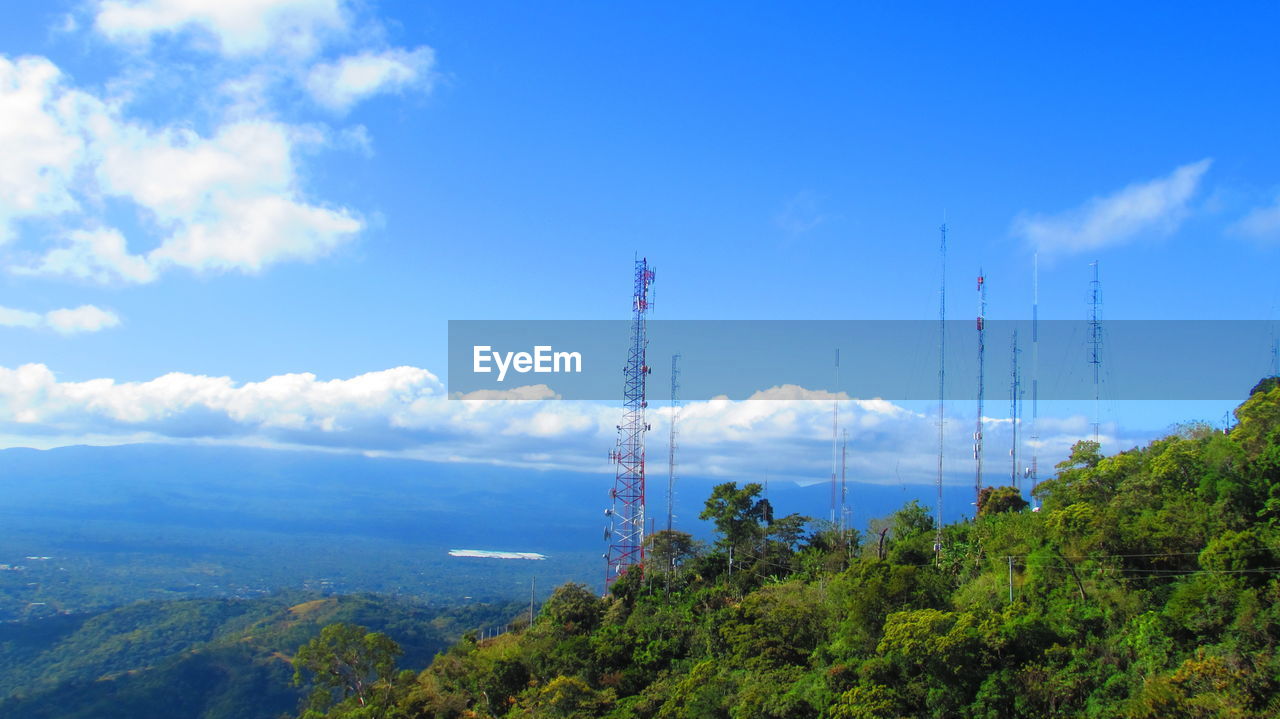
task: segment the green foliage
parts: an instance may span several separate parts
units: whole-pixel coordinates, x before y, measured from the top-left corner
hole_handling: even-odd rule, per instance
[[[760,537],[764,525],[773,521],[773,509],[767,499],[757,499],[764,487],[757,483],[749,483],[739,490],[736,483],[724,483],[714,487],[711,495],[706,502],[704,510],[700,515],[701,519],[712,520],[720,538],[719,546],[726,548],[739,548],[749,545]]]
[[[0,624],[0,674],[12,687],[0,701],[0,716],[39,719],[106,719],[165,716],[211,719],[274,719],[296,711],[309,688],[292,687],[290,658],[327,624],[340,622],[364,624],[391,637],[405,649],[401,663],[416,670],[428,665],[435,654],[448,648],[467,627],[501,622],[520,610],[512,605],[474,605],[444,609],[381,598],[360,596],[321,598],[314,595],[285,595],[253,600],[191,600],[142,603],[92,614]]]
[[[603,715],[613,703],[611,690],[600,691],[592,688],[585,681],[573,677],[559,676],[544,685],[525,693],[507,716],[532,719],[594,719]]]
[[[984,516],[1006,512],[1022,511],[1029,506],[1017,488],[1010,486],[1002,487],[984,487],[979,493],[977,500],[977,508],[979,516]]]
[[[412,717],[517,717],[887,719],[906,717],[1270,717],[1280,715],[1280,571],[1276,554],[1280,531],[1280,382],[1266,381],[1237,411],[1238,425],[1229,433],[1191,424],[1146,447],[1103,457],[1096,442],[1079,442],[1037,493],[1043,508],[1033,513],[1013,487],[984,491],[976,518],[942,528],[942,552],[933,553],[936,530],[931,509],[914,502],[871,524],[866,542],[823,525],[806,537],[809,520],[792,514],[777,520],[759,485],[720,484],[707,501],[703,517],[714,522],[719,536],[709,552],[681,533],[659,533],[650,539],[651,570],[624,574],[603,600],[577,584],[560,587],[528,630],[482,643],[464,641],[443,654],[406,689],[397,709]]]
[[[358,709],[361,716],[384,717],[393,697],[396,658],[403,653],[398,644],[388,636],[354,624],[334,623],[324,627],[319,635],[299,648],[293,660],[295,685],[304,685],[310,677],[313,688],[304,717],[348,715]]]
[[[728,619],[721,627],[721,633],[736,664],[749,668],[777,668],[807,664],[809,656],[831,633],[832,620],[825,592],[820,587],[793,581],[766,586],[750,594],[728,612]]]
[[[558,587],[542,607],[535,623],[550,627],[555,632],[562,636],[589,633],[599,624],[604,610],[603,602],[582,584],[570,583]]]
[[[653,572],[665,576],[681,568],[688,561],[701,553],[700,543],[695,540],[691,534],[675,530],[661,530],[646,537],[647,550],[646,571]]]

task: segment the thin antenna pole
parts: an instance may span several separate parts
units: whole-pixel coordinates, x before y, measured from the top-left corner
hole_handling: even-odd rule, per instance
[[[978,315],[976,320],[978,361],[977,416],[974,438],[975,477],[975,512],[983,484],[984,422],[985,368],[985,327],[986,293],[985,277],[981,270],[977,279]]]
[[[676,478],[677,448],[677,427],[680,404],[678,399],[679,379],[679,361],[682,356],[678,353],[671,356],[671,411],[669,442],[669,471],[667,491],[667,504],[666,531],[673,531],[674,491]]]
[[[839,401],[837,396],[833,401],[832,428],[832,455],[830,520],[834,529],[839,530],[839,517],[838,513],[839,505],[839,488],[837,482],[837,463],[838,459],[837,446],[837,437]],[[838,347],[835,351],[835,361],[834,365],[835,383],[832,393],[838,393],[839,383],[840,352]]]
[[[1272,353],[1272,376],[1280,376],[1280,338],[1273,340]]]
[[[1020,488],[1018,463],[1019,441],[1019,398],[1020,392],[1019,357],[1018,333],[1016,329],[1012,333],[1011,350],[1011,379],[1010,410],[1012,425],[1012,444],[1010,452],[1011,460],[1011,475],[1012,485],[1016,488]]]
[[[1038,426],[1038,355],[1039,351],[1038,328],[1038,252],[1033,255],[1033,282],[1032,333],[1032,369],[1031,392],[1031,463],[1029,473],[1033,505],[1036,501],[1034,495],[1038,485],[1038,447],[1039,443]]]
[[[939,366],[938,377],[939,381],[938,436],[936,527],[934,547],[935,559],[940,557],[942,541],[944,456],[945,400],[945,355],[946,323],[945,319],[946,299],[946,244],[947,226],[945,220],[940,227],[940,280],[939,303]]]
[[[841,455],[840,478],[840,530],[842,542],[845,540],[846,534],[849,528],[848,523],[847,490],[847,443],[848,434],[847,430],[842,430]]]
[[[1093,278],[1091,282],[1089,336],[1090,360],[1094,392],[1094,404],[1093,439],[1095,443],[1100,443],[1100,371],[1102,336],[1100,314],[1101,299],[1100,295],[1099,264],[1096,260],[1091,265],[1093,272]]]

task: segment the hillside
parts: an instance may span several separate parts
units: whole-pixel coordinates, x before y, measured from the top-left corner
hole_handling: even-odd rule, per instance
[[[928,510],[911,503],[877,526],[887,530],[843,544],[831,531],[802,534],[802,518],[776,515],[756,485],[721,484],[705,506],[718,531],[713,545],[699,547],[688,535],[655,534],[647,575],[628,573],[604,599],[580,585],[561,586],[528,630],[485,641],[463,640],[418,675],[399,678],[389,706],[354,709],[350,701],[335,705],[326,716],[663,718],[668,717],[890,719],[901,717],[1273,717],[1280,713],[1280,525],[1280,382],[1273,378],[1261,382],[1238,409],[1230,432],[1192,425],[1142,448],[1103,458],[1093,442],[1080,442],[1038,493],[1038,512],[1009,488],[986,494],[977,518],[943,527],[941,554],[933,557],[934,527]]]
[[[303,691],[290,685],[290,656],[325,625],[335,622],[358,622],[394,637],[404,650],[403,666],[420,668],[470,628],[506,621],[520,609],[510,605],[475,604],[443,609],[372,596],[320,597],[295,596],[248,600],[192,600],[142,603],[86,615],[66,615],[20,623],[0,623],[0,698],[0,716],[57,719],[127,717],[201,717],[205,719],[270,719],[295,710]]]

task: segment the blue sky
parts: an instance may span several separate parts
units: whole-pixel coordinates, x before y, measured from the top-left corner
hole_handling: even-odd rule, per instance
[[[949,315],[960,319],[973,313],[972,276],[986,268],[990,317],[1028,316],[1032,252],[1041,251],[1041,317],[1083,318],[1091,260],[1102,262],[1107,318],[1277,318],[1280,314],[1280,157],[1275,4],[987,7],[820,4],[397,3],[331,0],[254,0],[211,12],[185,0],[103,0],[8,6],[0,37],[5,117],[0,117],[0,218],[7,238],[0,252],[0,368],[41,364],[51,376],[3,376],[7,444],[191,437],[327,446],[339,426],[365,438],[426,395],[421,374],[379,401],[335,411],[327,394],[346,385],[270,387],[281,408],[263,420],[242,399],[211,402],[203,379],[117,388],[166,376],[225,378],[232,389],[282,375],[312,373],[320,384],[408,366],[443,376],[448,319],[594,319],[625,315],[632,253],[647,254],[658,268],[657,316],[664,318],[928,318],[936,315],[936,228],[944,214],[951,229]],[[484,445],[450,409],[420,409],[437,422],[396,448],[440,459],[449,443],[473,444],[473,454],[550,455],[563,443],[602,454],[613,422],[596,408],[543,410],[561,419],[533,433],[538,410],[523,408],[496,422],[539,446]],[[1217,420],[1223,406],[1137,411],[1144,432],[1193,411]],[[20,87],[40,97],[22,116]],[[369,451],[362,438],[335,444]],[[245,228],[265,215],[276,224]]]

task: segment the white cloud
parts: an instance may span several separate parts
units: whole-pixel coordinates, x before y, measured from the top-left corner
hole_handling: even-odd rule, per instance
[[[1261,240],[1273,240],[1280,239],[1280,199],[1271,205],[1264,207],[1256,208],[1230,227],[1232,232]]]
[[[363,125],[345,130],[291,123],[280,93],[303,89],[325,108],[340,113],[375,94],[431,88],[435,55],[431,48],[385,48],[385,28],[359,3],[337,0],[90,0],[82,14],[100,36],[147,52],[160,37],[218,53],[210,62],[173,67],[157,61],[159,54],[130,57],[122,73],[106,80],[104,92],[78,89],[48,58],[0,58],[0,242],[25,244],[8,255],[9,272],[109,283],[148,283],[173,267],[202,272],[258,272],[279,262],[315,260],[351,240],[366,227],[354,209],[308,197],[303,191],[306,170],[298,165],[300,151],[322,145],[371,153],[372,141]],[[132,114],[131,103],[176,79],[189,83],[192,72],[207,80],[209,90],[193,115],[159,123]],[[320,54],[331,42],[344,45],[347,55],[320,61]],[[140,210],[138,227],[120,222],[117,208]]]
[[[811,390],[795,384],[785,384],[754,392],[748,400],[832,400],[836,399],[847,400],[848,396],[845,392],[835,393],[825,390]]]
[[[161,245],[147,256],[155,264],[174,264],[198,270],[239,269],[254,272],[281,259],[310,259],[324,254],[359,231],[363,224],[347,210],[335,210],[308,204],[299,197],[296,172],[292,160],[294,139],[286,126],[268,121],[244,121],[222,127],[214,137],[203,138],[188,130],[173,129],[155,133],[133,125],[114,126],[103,140],[103,156],[99,174],[105,193],[127,197],[151,212],[158,225],[170,232]]]
[[[1145,182],[1138,182],[1108,196],[1093,198],[1080,207],[1055,215],[1024,213],[1015,219],[1012,233],[1025,239],[1043,253],[1072,253],[1099,249],[1122,243],[1144,233],[1168,234],[1176,230],[1188,214],[1188,203],[1197,190],[1201,179],[1211,164],[1210,158],[1176,168],[1170,175]]]
[[[145,211],[161,241],[146,257],[130,253],[125,236],[115,229],[83,229],[62,234],[63,246],[49,250],[34,264],[10,268],[18,273],[60,275],[99,281],[150,282],[165,266],[179,266],[198,271],[258,271],[279,261],[316,259],[355,236],[364,224],[351,210],[314,204],[303,197],[294,157],[300,144],[314,142],[316,135],[273,120],[244,120],[227,123],[207,137],[180,126],[151,128],[122,119],[119,107],[66,86],[56,66],[41,58],[23,58],[14,63],[0,56],[0,185],[0,241],[13,236],[15,219],[60,217],[95,227],[104,219],[96,216],[103,196],[124,199]]]
[[[65,383],[44,365],[30,364],[14,369],[0,368],[0,437],[29,436],[32,442],[92,440],[100,444],[146,441],[194,441],[267,446],[319,448],[438,461],[494,463],[504,465],[610,473],[606,452],[614,443],[621,410],[614,404],[574,401],[507,401],[488,399],[448,399],[441,380],[423,368],[399,367],[343,379],[322,380],[309,373],[279,375],[257,382],[238,383],[229,378],[172,373],[145,382],[119,382],[107,378]],[[688,402],[680,411],[681,469],[686,476],[757,477],[766,472],[780,479],[824,481],[831,469],[831,399],[712,400]],[[844,400],[840,407],[840,426],[849,432],[849,477],[863,481],[932,482],[936,468],[936,427],[933,417],[910,411],[885,400]],[[1083,417],[1062,420],[1040,417],[1041,467],[1048,467],[1066,455],[1071,444],[1091,431]],[[972,482],[970,423],[954,421],[947,426],[948,481],[959,484]],[[1008,446],[1010,422],[990,420],[986,434],[992,460]],[[651,442],[663,447],[671,410],[667,407],[650,410]],[[810,391],[797,388],[785,391],[807,396]],[[1000,471],[991,472],[992,481],[1000,481]]]
[[[84,141],[74,127],[81,99],[78,94],[66,92],[61,88],[62,76],[57,67],[42,57],[23,57],[13,61],[0,55],[0,206],[0,242],[10,241],[14,237],[13,222],[19,218],[52,215],[75,210],[79,206],[68,188],[84,155]]]
[[[306,56],[316,52],[325,35],[343,32],[349,25],[340,0],[152,0],[103,0],[97,4],[94,24],[97,31],[110,40],[135,45],[144,45],[157,35],[192,31],[216,51],[228,56],[241,56],[270,53]]]
[[[451,395],[451,399],[460,400],[535,400],[560,399],[560,395],[545,384],[527,385],[504,390],[478,390],[467,393],[456,392]]]
[[[119,325],[121,320],[115,313],[92,305],[83,305],[73,309],[59,309],[50,311],[44,314],[4,307],[0,307],[0,326],[32,328],[48,327],[59,333],[68,335],[85,332],[94,332]]]
[[[38,275],[60,275],[92,280],[103,283],[118,281],[145,283],[155,279],[156,271],[144,256],[129,254],[124,236],[118,230],[106,228],[93,230],[77,230],[68,234],[66,246],[51,250],[34,266],[12,268],[15,273]]]
[[[0,306],[0,326],[15,327],[26,327],[31,328],[40,326],[44,321],[44,317],[37,313]]]
[[[379,52],[369,51],[343,57],[333,63],[319,64],[312,68],[306,80],[305,86],[317,103],[335,112],[345,112],[358,102],[379,93],[398,91],[417,86],[429,89],[434,58],[432,48],[420,47],[411,51],[394,48]]]
[[[63,334],[72,334],[84,332],[95,332],[105,328],[114,327],[120,325],[120,319],[115,313],[90,305],[83,305],[73,309],[60,309],[49,312],[46,316],[46,323],[56,331]]]

